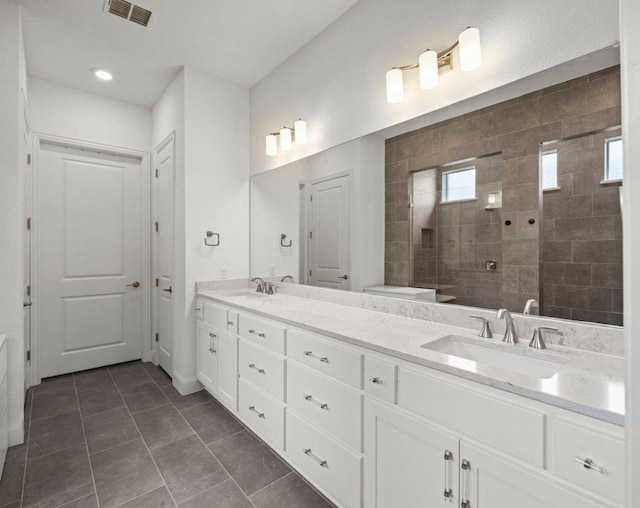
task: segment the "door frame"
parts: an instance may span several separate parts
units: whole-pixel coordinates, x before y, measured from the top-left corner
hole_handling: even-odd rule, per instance
[[[348,271],[352,279],[353,253],[354,214],[355,202],[354,175],[354,169],[344,171],[311,180],[300,181],[300,196],[303,201],[300,207],[301,212],[300,225],[301,232],[300,253],[301,265],[300,284],[309,285],[309,256],[310,250],[309,246],[310,216],[310,200],[311,190],[313,185],[345,177],[349,177],[349,224],[350,228],[349,241],[349,248]]]
[[[34,304],[31,308],[31,360],[27,377],[29,387],[41,383],[39,355],[41,331],[41,314],[39,306],[41,299],[41,277],[40,256],[45,250],[40,241],[39,216],[41,207],[37,187],[40,172],[39,161],[41,143],[48,143],[78,149],[140,159],[141,173],[141,194],[140,198],[142,231],[147,231],[141,240],[141,309],[142,331],[142,361],[149,361],[152,355],[151,345],[151,262],[151,224],[150,201],[151,196],[150,153],[141,151],[37,132],[33,132],[32,160],[33,164],[32,193],[32,247],[31,268],[32,282],[31,293]]]

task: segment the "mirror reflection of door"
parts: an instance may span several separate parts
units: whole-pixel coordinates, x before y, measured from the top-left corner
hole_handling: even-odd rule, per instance
[[[308,202],[309,210],[309,230],[307,235],[308,247],[308,281],[310,285],[335,289],[349,290],[351,286],[349,268],[350,246],[350,216],[351,212],[350,185],[350,175],[345,175],[312,184]]]

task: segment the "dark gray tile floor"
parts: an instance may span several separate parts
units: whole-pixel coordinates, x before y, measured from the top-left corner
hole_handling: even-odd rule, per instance
[[[332,506],[229,412],[204,392],[181,396],[163,371],[150,363],[133,362],[49,379],[29,390],[25,409],[26,439],[24,444],[10,448],[0,484],[0,508],[36,507],[43,508],[116,508],[195,507],[220,508],[327,508]]]

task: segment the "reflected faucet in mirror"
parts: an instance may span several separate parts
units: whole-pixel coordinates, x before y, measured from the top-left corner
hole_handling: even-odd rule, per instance
[[[536,299],[529,299],[525,304],[524,311],[523,309],[523,314],[527,315],[534,314],[538,314],[539,312],[539,305]],[[534,312],[531,311],[534,310]]]
[[[294,283],[294,279],[293,276],[289,275],[285,275],[281,280],[280,282],[284,282],[283,283],[287,281],[287,279],[290,279],[291,283]]]

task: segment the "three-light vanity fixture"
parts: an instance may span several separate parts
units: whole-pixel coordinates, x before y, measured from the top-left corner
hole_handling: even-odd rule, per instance
[[[279,132],[272,132],[266,136],[266,154],[270,156],[275,156],[278,152],[278,135],[280,138],[280,149],[284,151],[288,151],[292,149],[294,140],[296,144],[307,144],[307,126],[305,121],[300,119],[296,121],[295,120],[293,128],[284,126]]]
[[[435,88],[438,84],[439,74],[452,69],[452,53],[455,48],[459,46],[459,57],[461,70],[465,72],[473,71],[482,65],[482,56],[479,32],[478,28],[467,27],[459,36],[457,41],[447,49],[440,53],[428,49],[419,56],[418,63],[393,68],[386,73],[386,82],[387,102],[392,103],[398,103],[402,101],[404,96],[403,83],[403,71],[418,68],[419,72],[420,87],[425,90]]]

